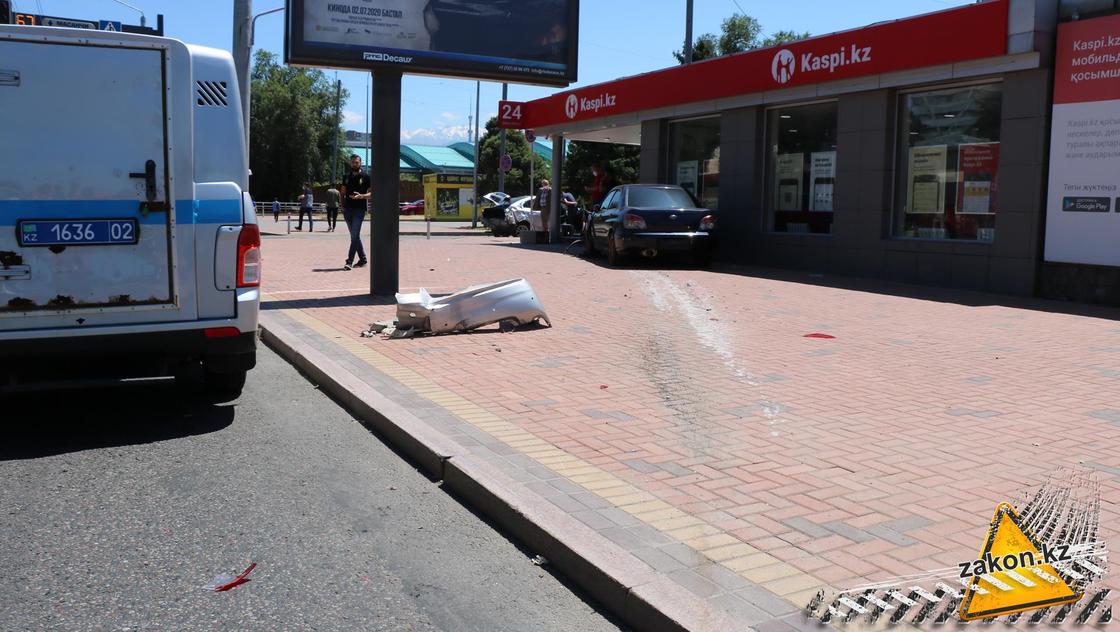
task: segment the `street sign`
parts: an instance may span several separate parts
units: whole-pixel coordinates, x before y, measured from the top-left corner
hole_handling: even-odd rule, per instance
[[[536,136],[534,130],[526,130],[525,135],[527,142],[532,143],[536,142]]]
[[[67,28],[92,29],[97,29],[96,24],[90,21],[69,19],[65,18],[46,16],[41,16],[39,23],[44,26]]]
[[[118,21],[100,20],[99,23],[99,30],[113,32],[122,32],[122,22]]]
[[[508,154],[504,154],[500,160],[500,169],[504,172],[509,172],[512,167],[512,157]]]
[[[523,102],[508,101],[504,100],[499,102],[499,127],[503,129],[521,129],[523,120]]]

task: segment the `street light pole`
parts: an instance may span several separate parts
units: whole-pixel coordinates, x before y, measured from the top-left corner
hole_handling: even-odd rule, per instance
[[[476,102],[474,124],[474,153],[473,194],[472,229],[477,228],[478,216],[478,162],[480,154],[479,145],[480,89],[481,81],[476,81]]]
[[[499,170],[498,176],[499,180],[498,190],[503,193],[505,192],[505,187],[506,171],[501,167],[501,162],[504,158],[506,154],[506,128],[500,129]],[[502,83],[502,100],[505,101],[508,99],[508,83]]]
[[[686,0],[686,23],[685,46],[684,55],[686,64],[692,63],[693,59],[693,40],[692,36],[693,24],[693,0]]]
[[[250,114],[250,63],[252,43],[252,0],[233,0],[233,41],[232,52],[234,59],[243,112],[244,136],[247,153],[248,149]]]
[[[335,188],[337,181],[338,151],[338,138],[340,134],[340,111],[341,89],[341,81],[336,78],[336,116],[331,163],[332,167],[331,176],[330,188]]]
[[[140,9],[136,7],[121,0],[112,0],[115,2],[131,9],[140,13],[140,26],[145,28],[146,24],[146,18],[144,12]]]

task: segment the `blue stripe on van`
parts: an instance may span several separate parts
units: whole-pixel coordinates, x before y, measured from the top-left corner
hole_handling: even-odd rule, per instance
[[[24,219],[69,219],[124,218],[136,216],[138,202],[134,200],[0,200],[0,226],[15,226],[18,221]],[[198,200],[186,199],[176,201],[176,223],[181,224],[236,224],[242,221],[242,203],[240,199],[210,200]],[[137,217],[141,225],[160,225],[166,223],[162,213],[151,213],[145,217]]]

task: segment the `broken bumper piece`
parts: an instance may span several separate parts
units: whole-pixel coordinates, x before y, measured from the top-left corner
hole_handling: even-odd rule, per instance
[[[512,326],[522,326],[541,321],[552,326],[538,298],[530,284],[523,278],[491,284],[473,286],[447,296],[433,299],[423,287],[418,293],[396,295],[397,305],[396,331],[441,333],[464,332],[495,323],[502,323],[503,331]]]

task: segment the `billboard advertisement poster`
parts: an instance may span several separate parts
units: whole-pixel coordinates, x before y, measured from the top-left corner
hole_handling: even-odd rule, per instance
[[[801,211],[804,170],[804,153],[778,154],[775,167],[775,208],[779,211]]]
[[[998,189],[996,177],[999,161],[999,142],[959,144],[958,164],[958,182],[956,208],[958,214],[994,214],[996,210],[996,196]]]
[[[1062,23],[1058,32],[1046,219],[1045,260],[1051,262],[1112,266],[1120,265],[1120,158],[1120,15]]]
[[[810,198],[810,210],[820,212],[833,212],[833,194],[836,172],[836,160],[837,152],[833,151],[827,152],[815,152],[811,154],[811,164],[810,175],[812,186],[812,192]]]
[[[456,188],[438,188],[436,191],[436,216],[458,216],[460,212],[460,189]]]
[[[565,86],[576,80],[578,0],[286,0],[285,62],[290,64],[367,70],[390,69],[412,74],[429,74],[557,86]]]
[[[698,198],[698,190],[697,190],[699,170],[699,161],[683,161],[677,164],[676,183],[687,191],[694,197]]]
[[[947,145],[919,146],[910,148],[906,213],[917,214],[945,214],[945,174],[947,162]]]

